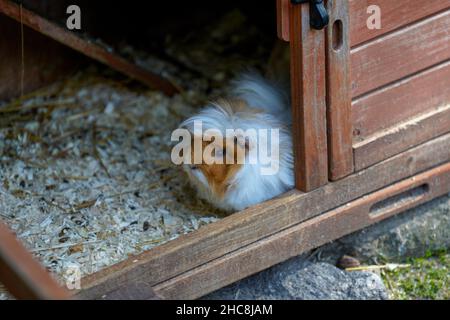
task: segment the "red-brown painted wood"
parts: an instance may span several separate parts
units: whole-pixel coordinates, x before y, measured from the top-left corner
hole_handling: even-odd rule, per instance
[[[295,163],[295,173],[296,187],[302,191],[310,191],[328,183],[328,165],[327,142],[326,114],[325,45],[325,31],[311,29],[309,21],[309,4],[296,5],[290,4],[290,31],[291,77],[291,89],[293,124],[293,132]]]
[[[55,300],[68,299],[70,296],[67,290],[61,287],[33,257],[26,249],[16,238],[14,234],[0,221],[0,281],[16,299],[38,299]]]
[[[395,215],[405,210],[416,206],[450,191],[450,163],[444,165],[380,190],[342,206],[241,249],[190,271],[155,287],[155,291],[167,299],[195,299],[231,283],[314,248]],[[390,201],[397,198],[399,201]]]
[[[447,134],[359,172],[308,193],[303,193],[295,190],[278,198],[255,206],[225,218],[215,223],[205,226],[194,232],[182,236],[175,240],[157,247],[82,279],[82,291],[77,294],[78,298],[100,298],[108,293],[117,291],[131,282],[135,282],[154,286],[220,257],[238,250],[253,243],[263,243],[269,236],[312,218],[382,188],[449,161],[450,134]],[[246,265],[258,266],[257,262],[250,263],[239,264],[240,269]],[[205,282],[205,287],[211,284]]]
[[[338,2],[332,1],[328,1],[327,8],[330,18],[329,26],[326,31],[327,73],[327,115],[328,137],[329,171],[329,176],[330,180],[334,181],[348,175],[353,172],[352,124],[351,111],[351,84],[350,61],[349,27],[348,4],[348,0],[342,0]]]
[[[137,80],[150,87],[161,91],[168,95],[173,95],[179,91],[173,84],[157,75],[130,62],[108,51],[99,45],[88,41],[77,35],[51,22],[31,11],[22,8],[11,0],[0,0],[0,13],[4,14],[12,18],[30,28],[75,50],[95,60],[107,65],[116,70],[132,78]]]
[[[355,170],[361,170],[410,148],[433,138],[450,132],[450,103],[445,106],[437,109],[423,115],[418,116],[404,123],[401,123],[391,129],[383,131],[359,143],[354,146]],[[447,153],[450,158],[450,149],[448,149]]]
[[[356,143],[368,138],[379,131],[387,129],[411,118],[450,103],[450,60],[444,63],[408,78],[402,80],[392,85],[376,91],[352,102],[352,119],[354,130],[354,142]]]
[[[280,40],[289,41],[289,1],[291,0],[276,0],[277,10],[277,34]]]
[[[417,0],[350,0],[349,9],[350,7],[350,35],[352,47],[379,36],[400,28],[450,7],[450,0],[429,0],[425,1]],[[367,20],[371,14],[366,12],[370,5],[376,5],[380,7],[381,13],[381,29],[369,29],[367,26]]]
[[[352,96],[356,97],[419,71],[423,70],[450,58],[450,9],[439,14],[414,24],[361,46],[351,51]]]

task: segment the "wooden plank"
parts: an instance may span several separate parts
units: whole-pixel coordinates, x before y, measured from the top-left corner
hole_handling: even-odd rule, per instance
[[[420,71],[446,60],[450,59],[450,35],[448,31],[450,28],[450,9],[417,23],[385,36],[377,40],[358,47],[351,51],[352,96],[356,97],[419,71]]]
[[[55,300],[68,299],[70,296],[69,292],[62,288],[57,283],[47,272],[32,256],[16,238],[12,232],[0,221],[0,281],[16,299],[26,299]]]
[[[349,0],[350,24],[350,46],[354,47],[360,44],[410,24],[446,9],[450,7],[450,0],[430,0],[425,4],[419,1],[403,0]],[[289,15],[284,15],[289,5],[289,0],[277,0],[277,33],[279,38],[285,41],[289,41]],[[367,10],[372,5],[376,5],[381,9],[381,29],[368,29],[367,22],[372,13]]]
[[[289,41],[289,0],[276,0],[277,12],[277,32],[278,38],[284,41]]]
[[[425,114],[421,115],[399,125],[375,135],[354,146],[355,170],[361,170],[401,152],[405,150],[448,132],[450,132],[450,100],[449,104]],[[447,152],[450,158],[450,148]]]
[[[407,25],[450,7],[450,0],[427,0],[426,2],[415,0],[350,0],[350,23],[351,47],[356,46],[364,42],[392,31]],[[369,29],[367,26],[367,21],[370,16],[367,9],[372,5],[378,5],[381,11],[381,29]]]
[[[327,115],[328,137],[329,177],[332,181],[345,177],[353,172],[352,126],[351,109],[351,86],[350,63],[348,0],[342,0],[337,3],[333,1],[328,1],[327,6],[327,10],[329,14],[330,22],[329,26],[326,30],[327,79]]]
[[[276,199],[252,207],[223,219],[213,224],[205,226],[196,231],[134,257],[82,279],[82,290],[77,296],[81,298],[98,298],[118,290],[131,282],[140,282],[155,285],[252,243],[258,241],[285,229],[381,188],[443,163],[450,160],[450,133],[428,142],[358,173],[324,186],[309,193],[303,193],[295,190]]]
[[[353,101],[352,106],[352,119],[354,131],[354,142],[360,142],[379,131],[388,128],[405,121],[415,116],[437,108],[450,102],[450,60],[444,63],[401,81]]]
[[[220,288],[295,256],[380,221],[439,196],[450,192],[450,163],[408,179],[359,199],[281,232],[197,268],[166,282],[157,285],[154,289],[158,294],[167,299],[195,299]]]
[[[315,30],[310,28],[309,15],[309,4],[294,5],[290,3],[290,43],[291,65],[291,90],[293,121],[293,133],[295,164],[295,173],[296,187],[302,191],[309,191],[328,183],[327,130],[326,125],[326,110],[325,49],[325,35],[323,30]]]
[[[22,65],[21,52],[21,31],[19,26],[16,21],[0,14],[0,29],[2,33],[0,40],[0,101],[7,101],[56,82],[74,73],[82,68],[86,59],[72,50],[34,31],[27,28],[24,29],[24,59]],[[22,76],[23,78],[23,89],[22,86]],[[22,75],[22,66],[24,67]]]
[[[135,282],[132,281],[114,291],[109,293],[105,296],[98,299],[119,300],[137,300],[135,299],[144,300],[162,300],[163,298],[158,294],[154,290],[152,286],[147,283]]]
[[[77,51],[122,73],[150,87],[161,91],[168,95],[172,95],[178,92],[178,89],[168,81],[153,73],[136,65],[129,62],[123,58],[109,52],[104,48],[92,42],[87,41],[76,34],[69,31],[24,8],[21,9],[19,5],[9,0],[0,0],[0,12],[12,18],[28,27]]]

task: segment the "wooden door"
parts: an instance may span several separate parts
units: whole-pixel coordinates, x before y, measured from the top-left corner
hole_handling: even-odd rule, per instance
[[[411,1],[407,0],[349,0],[351,80],[353,141],[355,169],[360,170],[433,138],[450,132],[450,0]],[[367,29],[368,5],[378,5],[381,17],[381,29]]]
[[[300,190],[309,191],[329,181],[334,181],[375,164],[450,131],[450,0],[411,1],[407,0],[327,0],[326,6],[330,19],[328,26],[323,30],[313,30],[309,25],[309,4],[292,4],[290,0],[278,0],[278,33],[280,38],[290,42],[294,136],[296,163],[297,186]],[[325,153],[328,161],[322,161]]]

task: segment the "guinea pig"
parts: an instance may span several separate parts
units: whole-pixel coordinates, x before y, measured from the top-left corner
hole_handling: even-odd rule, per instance
[[[197,114],[184,121],[179,127],[188,130],[191,135],[190,149],[186,152],[190,155],[189,160],[182,164],[193,186],[197,189],[199,196],[219,208],[227,211],[240,210],[275,197],[294,187],[292,138],[291,129],[291,117],[288,94],[274,83],[254,72],[241,74],[231,85],[228,96],[210,103]],[[191,161],[197,157],[200,161]]]

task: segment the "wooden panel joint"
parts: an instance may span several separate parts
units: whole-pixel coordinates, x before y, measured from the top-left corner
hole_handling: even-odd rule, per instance
[[[291,88],[293,123],[293,131],[296,187],[300,190],[307,192],[322,186],[328,182],[328,165],[326,115],[325,50],[325,31],[311,29],[309,19],[309,3],[298,5],[289,4],[290,16],[290,43],[291,65]]]
[[[353,173],[352,127],[351,104],[352,99],[351,92],[350,57],[349,21],[348,0],[340,1],[327,1],[327,9],[330,19],[330,23],[326,31],[327,78],[327,115],[328,137],[329,171],[330,180],[334,181]]]

